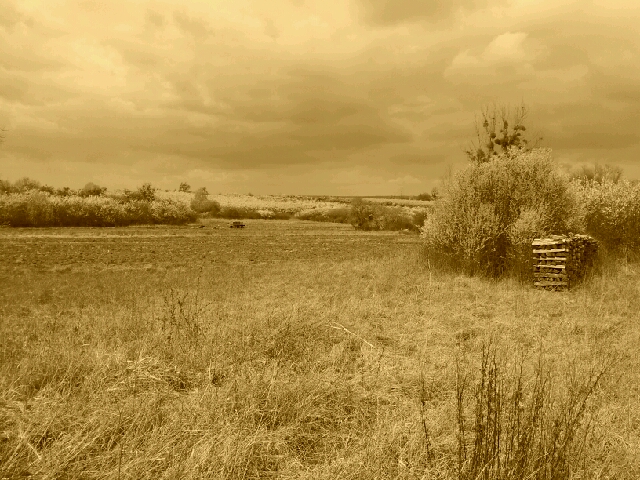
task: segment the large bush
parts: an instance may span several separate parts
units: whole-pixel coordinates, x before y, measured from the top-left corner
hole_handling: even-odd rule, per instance
[[[473,163],[443,184],[442,198],[437,201],[433,214],[428,217],[422,230],[428,262],[463,269],[466,273],[499,276],[509,271],[515,273],[528,273],[530,266],[530,242],[535,237],[551,233],[561,234],[580,229],[575,219],[575,202],[570,190],[568,179],[559,172],[551,158],[551,150],[539,149],[529,151],[511,149],[485,163]]]
[[[640,247],[640,184],[623,180],[615,182],[612,178],[601,182],[594,180],[572,182],[572,188],[579,203],[581,218],[587,232],[599,241],[608,251],[619,252],[639,251]]]

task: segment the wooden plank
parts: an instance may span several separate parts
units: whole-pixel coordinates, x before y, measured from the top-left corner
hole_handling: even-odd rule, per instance
[[[560,281],[550,281],[546,282],[542,281],[540,282],[535,282],[534,285],[537,286],[568,286],[568,282]]]
[[[550,249],[546,250],[536,249],[533,250],[533,253],[551,253],[568,252],[568,249],[564,248],[560,249]]]
[[[531,260],[538,261],[566,261],[567,257],[566,256],[560,257],[546,257],[536,256],[531,258],[533,259]]]

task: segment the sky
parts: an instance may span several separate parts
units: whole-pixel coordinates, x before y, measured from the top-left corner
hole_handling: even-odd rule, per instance
[[[14,181],[24,175],[53,186],[79,188],[89,181],[111,189],[134,188],[147,181],[161,189],[176,189],[181,182],[220,193],[344,195],[411,195],[431,191],[447,173],[465,166],[465,151],[475,136],[475,121],[484,106],[528,106],[525,124],[531,138],[543,137],[540,145],[552,149],[555,160],[566,169],[587,163],[620,165],[628,178],[640,178],[640,3],[636,0],[239,0],[234,2],[210,0],[75,0],[0,0],[0,127],[5,130],[0,152],[0,178]]]

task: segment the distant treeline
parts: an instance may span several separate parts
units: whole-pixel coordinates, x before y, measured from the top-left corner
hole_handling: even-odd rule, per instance
[[[205,187],[192,191],[188,184],[182,182],[176,195],[161,193],[148,182],[137,189],[111,193],[105,188],[90,182],[80,189],[74,190],[67,187],[57,189],[25,177],[13,183],[0,180],[0,225],[17,227],[82,226],[96,227],[123,226],[138,224],[183,224],[195,221],[200,217],[235,219],[296,219],[349,224],[360,230],[404,230],[417,232],[424,222],[426,211],[413,211],[398,206],[375,203],[353,196],[351,203],[345,203],[342,196],[339,208],[320,208],[296,212],[267,209],[268,200],[264,206],[245,206],[221,205],[210,197]]]

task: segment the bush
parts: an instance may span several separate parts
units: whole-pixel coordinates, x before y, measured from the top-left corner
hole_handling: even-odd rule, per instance
[[[422,212],[412,213],[407,212],[401,207],[396,207],[370,203],[358,198],[353,200],[350,211],[350,222],[357,230],[388,230],[392,231],[407,230],[418,232],[423,223],[427,213]]]
[[[223,207],[219,213],[218,216],[222,218],[231,219],[251,219],[274,218],[269,215],[263,215],[256,210],[251,208],[241,207]]]
[[[532,238],[549,234],[563,234],[572,229],[579,229],[579,224],[576,220],[574,198],[569,189],[568,180],[558,171],[551,158],[551,150],[539,149],[528,151],[512,149],[488,162],[472,164],[443,184],[442,198],[436,202],[433,214],[428,217],[422,230],[427,258],[430,263],[462,270],[470,274],[497,276],[510,272],[526,271],[529,260],[522,264],[522,254],[528,250]]]
[[[197,190],[193,199],[191,202],[191,209],[197,213],[204,214],[208,214],[215,215],[219,213],[221,208],[219,203],[208,198],[208,193],[205,187]]]
[[[355,198],[352,202],[350,212],[350,222],[357,230],[378,230],[377,226],[374,220],[374,205],[359,198]]]
[[[296,218],[303,220],[308,220],[321,222],[342,223],[350,223],[350,208],[331,208],[329,209],[314,209],[303,211],[297,214],[296,213]]]
[[[640,185],[626,180],[617,181],[604,179],[601,183],[595,180],[584,182],[578,181],[571,184],[579,203],[579,211],[587,233],[597,239],[607,249],[613,252],[637,252],[640,248]]]

